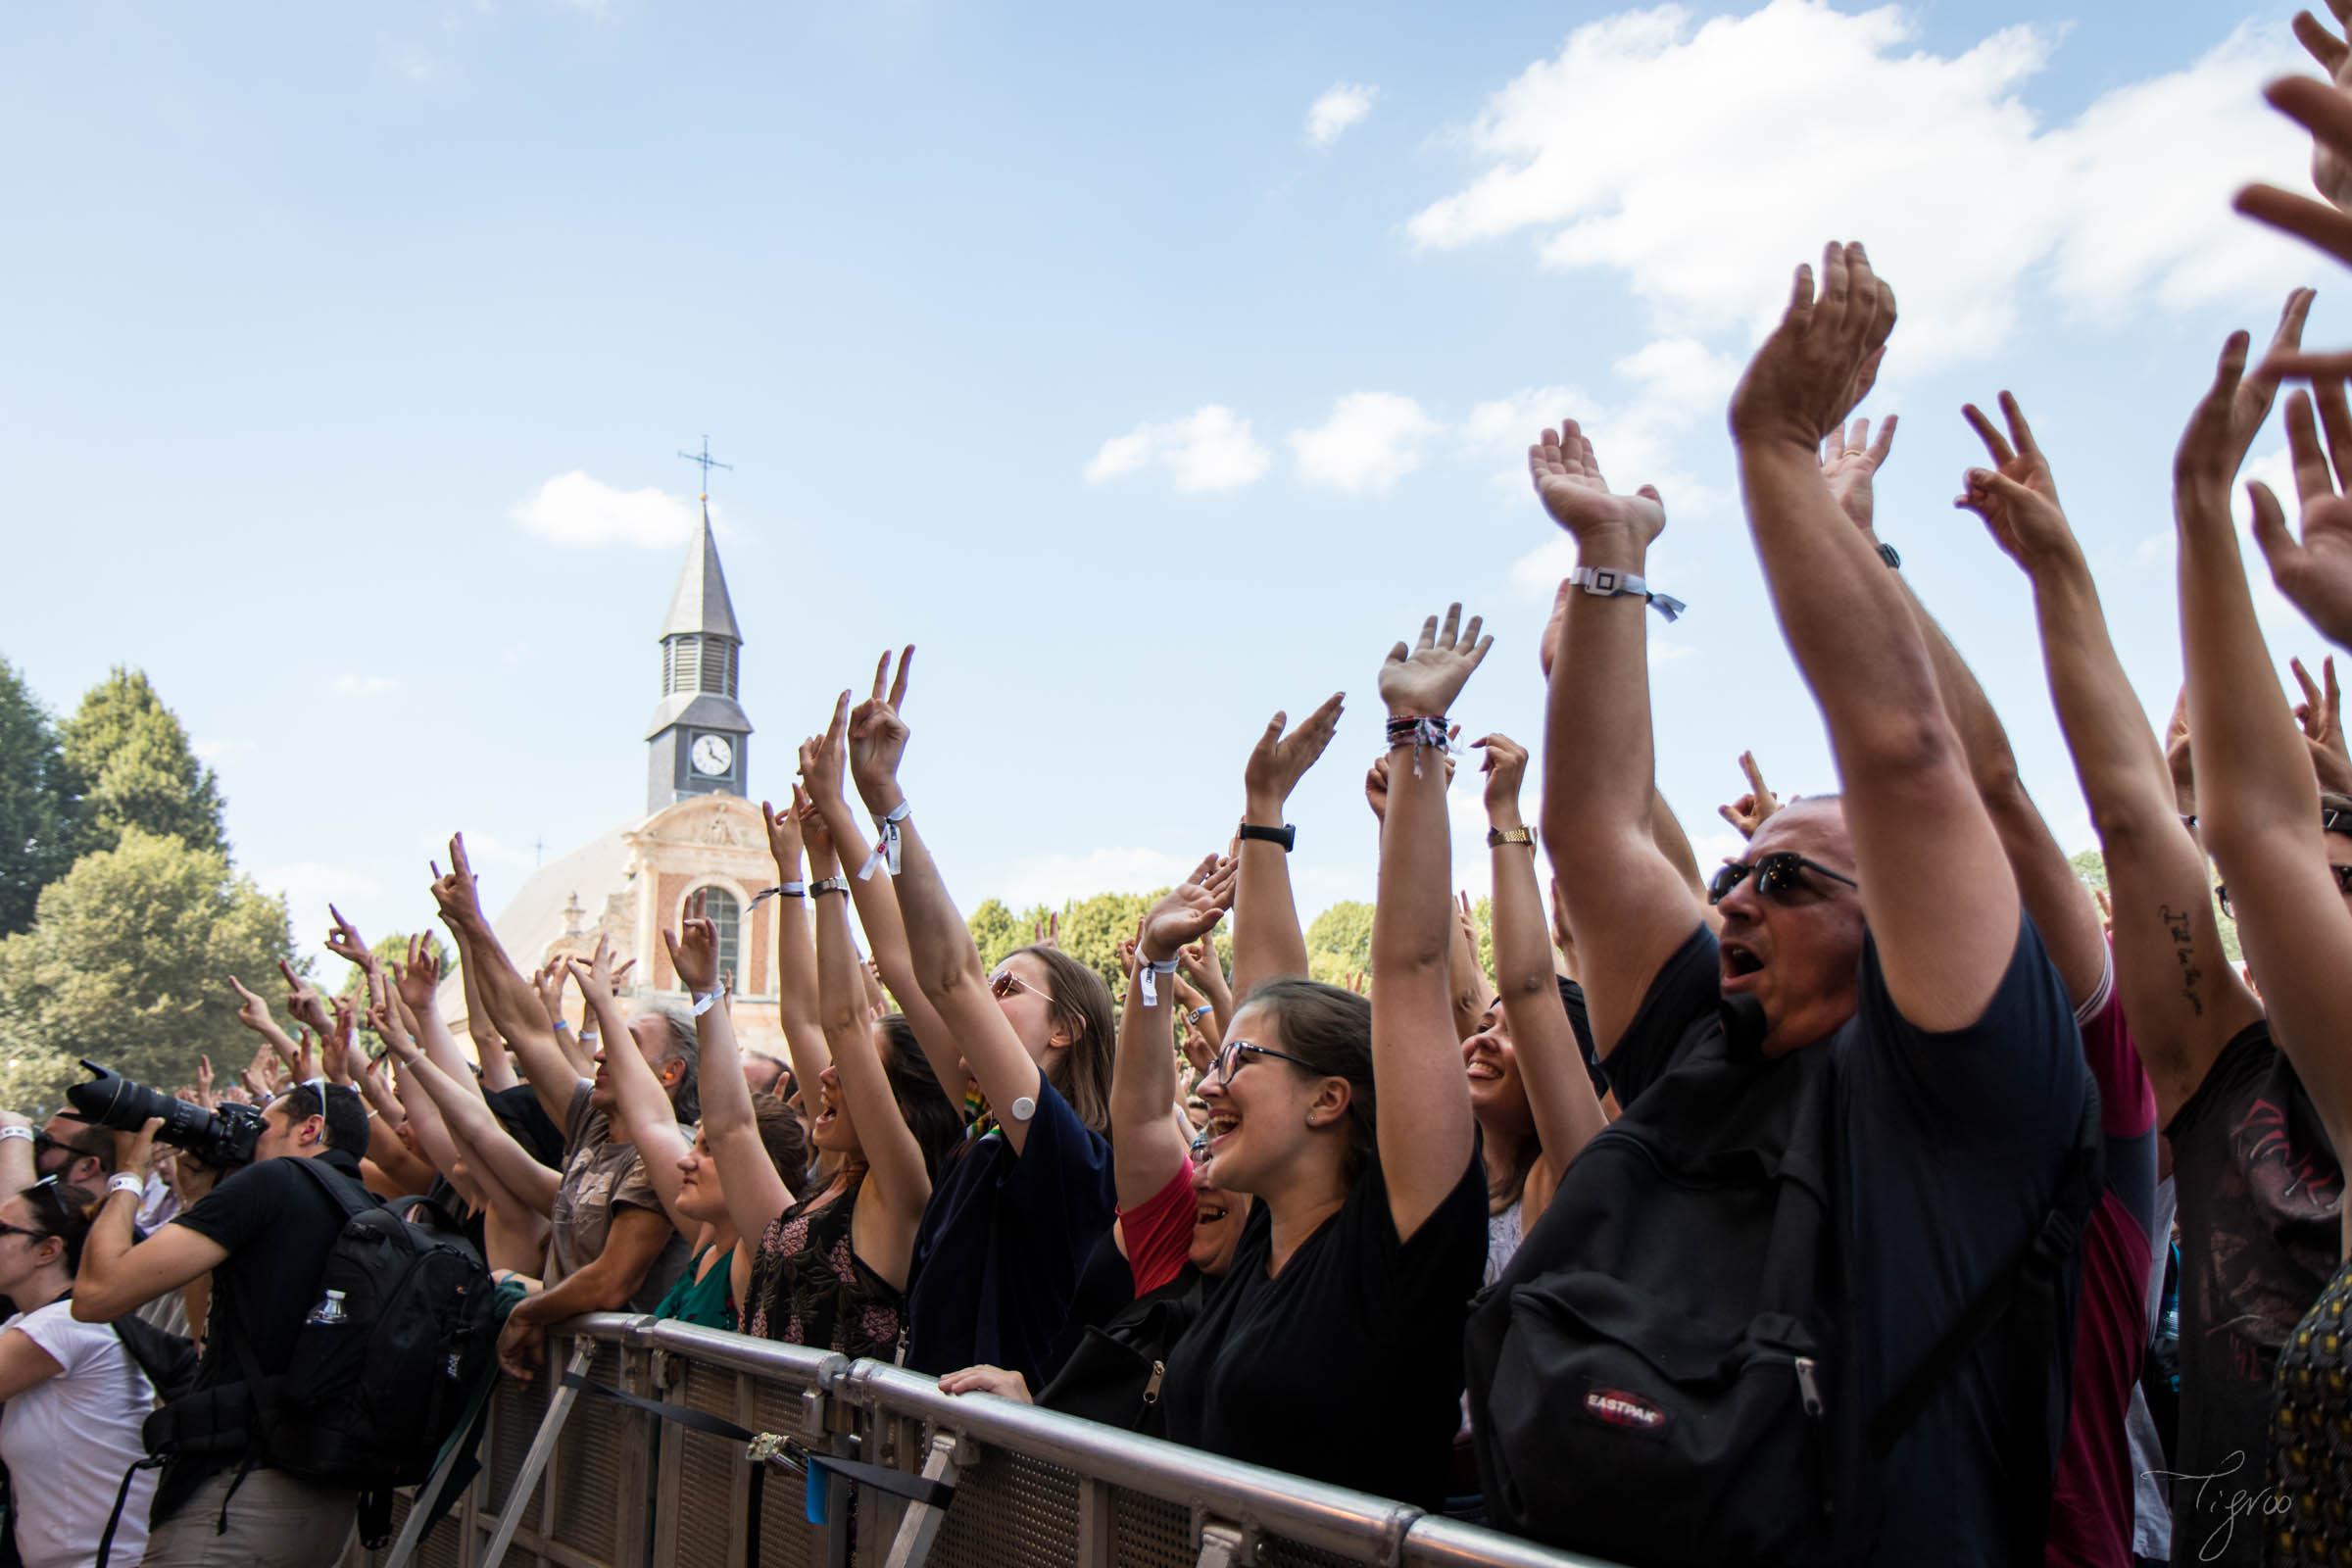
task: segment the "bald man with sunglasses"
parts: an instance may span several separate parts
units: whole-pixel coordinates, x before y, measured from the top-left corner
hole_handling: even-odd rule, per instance
[[[1544,1434],[1548,1471],[1520,1476],[1515,1504],[1554,1544],[1636,1560],[1653,1552],[1662,1500],[1712,1497],[1692,1552],[1905,1564],[1989,1564],[2039,1559],[2064,1406],[2066,1304],[2013,1318],[1955,1348],[1948,1343],[1979,1301],[1997,1298],[2053,1204],[2083,1128],[2086,1078],[2068,992],[2045,952],[1938,690],[1935,665],[1890,563],[1848,518],[1825,475],[1820,444],[1867,391],[1892,321],[1892,299],[1857,247],[1832,246],[1747,370],[1731,410],[1749,525],[1782,633],[1823,714],[1844,794],[1796,801],[1771,815],[1709,891],[1721,934],[1648,831],[1653,763],[1645,627],[1684,609],[1648,577],[1665,508],[1656,489],[1612,493],[1574,421],[1544,433],[1529,455],[1538,496],[1578,547],[1547,707],[1544,830],[1576,942],[1595,1040],[1625,1114],[1579,1155],[1495,1295],[1543,1292],[1598,1315],[1543,1331],[1565,1378],[1473,1381],[1473,1427]],[[1642,1370],[1679,1361],[1698,1324],[1722,1329],[1732,1355],[1754,1354],[1750,1408]]]

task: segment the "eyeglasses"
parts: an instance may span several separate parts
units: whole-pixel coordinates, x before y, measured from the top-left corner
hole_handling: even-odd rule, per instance
[[[53,1138],[43,1130],[34,1129],[31,1134],[37,1155],[53,1149],[63,1150],[75,1156],[106,1159],[105,1153],[69,1141]]]
[[[1807,871],[1849,888],[1859,888],[1855,879],[1793,852],[1777,852],[1763,856],[1752,862],[1728,861],[1715,872],[1708,889],[1709,904],[1718,905],[1753,873],[1758,895],[1781,902],[1794,902],[1794,895],[1807,889],[1802,876]]]
[[[2329,869],[2333,875],[2341,896],[2352,898],[2352,864],[2330,864]],[[2228,888],[2225,884],[2216,884],[2214,892],[2221,913],[2232,919],[2236,918]]]
[[[1228,1086],[1247,1056],[1262,1056],[1285,1060],[1311,1072],[1316,1070],[1314,1064],[1297,1055],[1266,1048],[1245,1041],[1235,1040],[1227,1043],[1219,1050],[1211,1064],[1210,1072],[1219,1086]]]

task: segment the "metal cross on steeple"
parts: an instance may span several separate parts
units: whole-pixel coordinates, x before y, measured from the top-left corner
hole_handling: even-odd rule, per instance
[[[702,448],[700,454],[681,450],[677,455],[696,464],[703,469],[701,499],[707,504],[708,497],[709,472],[713,467],[731,471],[731,465],[714,459],[709,454],[708,434],[703,437]]]

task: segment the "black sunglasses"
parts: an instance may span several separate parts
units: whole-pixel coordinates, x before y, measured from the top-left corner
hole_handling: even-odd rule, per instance
[[[70,1141],[53,1138],[43,1130],[33,1129],[31,1135],[37,1153],[53,1149],[64,1150],[76,1156],[106,1159],[106,1153]]]
[[[1758,895],[1788,903],[1800,891],[1807,891],[1802,874],[1807,871],[1849,888],[1859,888],[1855,879],[1793,852],[1777,852],[1763,856],[1752,862],[1727,861],[1713,876],[1708,889],[1709,904],[1716,906],[1753,873]]]
[[[52,1228],[50,1234],[70,1226],[74,1221],[60,1193],[60,1180],[56,1175],[42,1177],[18,1195],[46,1212],[45,1220]]]
[[[2340,895],[2352,898],[2352,864],[2330,864],[2329,868],[2337,883]],[[2221,913],[2232,919],[2236,919],[2228,888],[2225,884],[2216,884],[2214,892]]]
[[[1266,1056],[1291,1062],[1310,1072],[1316,1071],[1313,1064],[1298,1056],[1236,1039],[1222,1046],[1212,1061],[1210,1072],[1220,1086],[1228,1086],[1247,1056]]]

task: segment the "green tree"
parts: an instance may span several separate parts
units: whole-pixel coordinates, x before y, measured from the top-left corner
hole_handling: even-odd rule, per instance
[[[60,726],[61,753],[81,800],[79,851],[84,854],[113,848],[130,829],[178,838],[195,851],[227,854],[222,802],[214,772],[198,761],[177,716],[164,705],[143,672],[117,667],[84,697],[77,710]]]
[[[225,855],[131,826],[114,848],[88,855],[40,894],[34,926],[0,942],[0,1082],[17,1109],[41,1110],[76,1075],[75,1058],[86,1056],[167,1090],[189,1081],[198,1053],[209,1053],[226,1077],[252,1054],[253,1040],[235,1020],[237,1003],[224,978],[233,973],[258,990],[294,952],[283,902],[230,871]]]
[[[1001,899],[990,898],[976,907],[967,921],[967,926],[984,965],[992,970],[1008,954],[1029,942],[1029,926],[1016,918]]]
[[[391,963],[407,963],[412,933],[391,933],[370,944],[370,950],[389,974]],[[455,955],[437,933],[428,930],[424,935],[426,948],[433,955],[443,975],[453,973],[457,965]],[[337,994],[349,998],[359,999],[364,993],[363,971],[357,965],[346,965],[346,975]]]
[[[1308,925],[1305,934],[1311,979],[1345,987],[1358,974],[1368,974],[1370,969],[1374,905],[1360,901],[1343,901],[1325,909]]]
[[[8,662],[0,659],[0,937],[22,930],[31,923],[39,891],[71,866],[74,842],[74,803],[57,733],[49,715]]]

